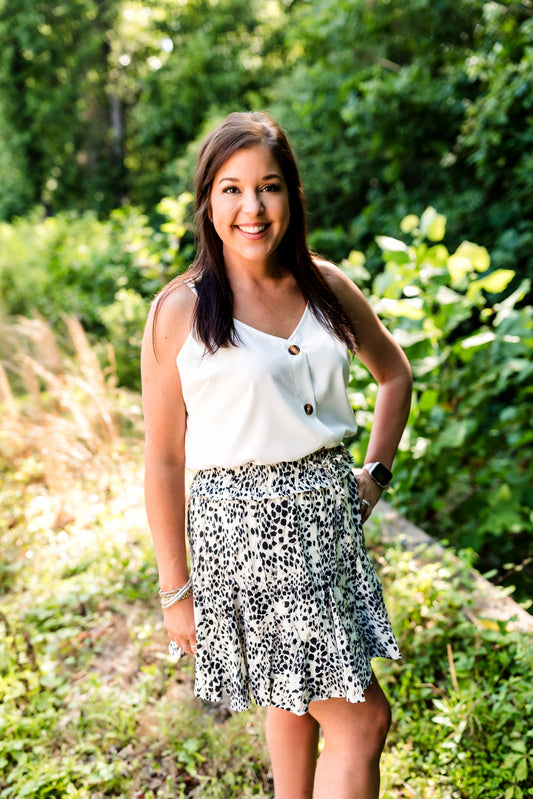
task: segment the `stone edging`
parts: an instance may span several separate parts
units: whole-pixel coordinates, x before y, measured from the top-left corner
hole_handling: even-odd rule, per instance
[[[474,587],[475,617],[472,621],[506,621],[509,631],[514,629],[533,634],[533,617],[501,589],[488,581],[474,569],[470,569]],[[433,561],[435,554],[444,553],[445,548],[421,529],[410,522],[393,509],[389,503],[381,500],[374,511],[369,523],[375,522],[379,527],[382,539],[388,543],[400,540],[407,550],[411,550],[420,547],[422,551],[420,555],[423,559],[423,545],[431,550]]]

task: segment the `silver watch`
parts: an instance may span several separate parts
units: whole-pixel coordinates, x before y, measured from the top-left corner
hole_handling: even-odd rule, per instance
[[[391,471],[380,462],[374,462],[370,463],[366,463],[363,467],[378,486],[383,489],[387,489],[392,481],[393,475]]]

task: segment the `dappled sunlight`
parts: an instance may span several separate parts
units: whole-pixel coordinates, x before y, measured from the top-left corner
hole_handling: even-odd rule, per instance
[[[154,792],[162,799],[171,799],[181,789],[184,796],[223,799],[231,796],[272,798],[271,779],[262,728],[264,708],[233,715],[225,705],[210,707],[193,698],[193,662],[183,657],[178,666],[170,659],[157,596],[157,572],[143,505],[142,426],[139,419],[139,396],[122,393],[100,376],[93,378],[110,389],[103,394],[113,427],[104,424],[100,407],[81,392],[79,379],[85,368],[71,352],[66,361],[60,346],[54,365],[46,361],[46,370],[74,393],[79,411],[88,413],[84,429],[95,433],[82,439],[85,460],[62,467],[61,479],[50,479],[36,430],[44,413],[56,419],[63,407],[66,418],[62,432],[76,448],[79,433],[68,401],[61,406],[58,385],[39,372],[41,395],[3,391],[5,412],[0,427],[2,559],[0,563],[0,651],[4,717],[0,721],[0,754],[9,761],[9,779],[16,797],[17,785],[42,784],[59,797],[75,790],[81,799],[94,799],[110,793],[121,798]],[[423,540],[410,552],[408,539],[391,508],[367,526],[368,545],[385,586],[387,602],[403,658],[399,663],[376,662],[376,672],[393,705],[395,722],[383,760],[383,796],[389,799],[448,797],[455,782],[476,786],[475,765],[491,746],[523,771],[529,755],[508,742],[508,728],[525,737],[530,710],[527,678],[533,665],[530,638],[501,623],[485,624],[484,610],[478,615],[470,567]],[[9,743],[18,736],[21,747],[14,751]],[[513,780],[511,765],[504,772]]]
[[[272,781],[262,733],[263,709],[235,715],[224,704],[211,708],[192,697],[193,662],[171,662],[157,595],[158,577],[143,499],[143,430],[139,364],[142,334],[151,302],[164,285],[187,269],[195,257],[193,174],[202,138],[228,111],[269,109],[293,142],[302,169],[312,250],[342,266],[405,352],[414,372],[413,406],[394,464],[394,484],[364,529],[403,655],[400,663],[376,663],[376,672],[392,703],[394,723],[382,761],[382,799],[523,799],[533,776],[531,607],[533,550],[531,389],[533,340],[531,269],[533,258],[533,63],[531,1],[325,0],[4,0],[0,14],[3,54],[0,69],[0,789],[2,798],[153,799],[273,799]],[[347,442],[357,465],[365,461],[378,385],[354,357],[347,392],[358,422],[358,436]]]

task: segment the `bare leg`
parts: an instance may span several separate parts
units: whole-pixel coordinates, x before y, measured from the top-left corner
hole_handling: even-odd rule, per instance
[[[313,799],[313,784],[316,766],[319,728],[318,723],[308,714],[300,716],[285,710],[269,707],[266,720],[266,737],[273,770],[275,794],[276,799]]]
[[[357,704],[350,703],[343,699],[331,699],[310,704],[309,712],[322,727],[324,734],[324,747],[317,764],[313,799],[378,799],[380,782],[379,763],[381,754],[390,725],[390,706],[375,677],[365,693],[366,702]]]

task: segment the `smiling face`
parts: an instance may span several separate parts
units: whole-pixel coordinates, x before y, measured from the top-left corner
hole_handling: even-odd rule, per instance
[[[210,214],[216,232],[222,242],[224,260],[227,267],[253,263],[272,266],[277,263],[277,249],[288,228],[290,217],[288,190],[279,163],[267,146],[258,145],[250,148],[237,150],[222,166],[213,179],[210,200]]]

